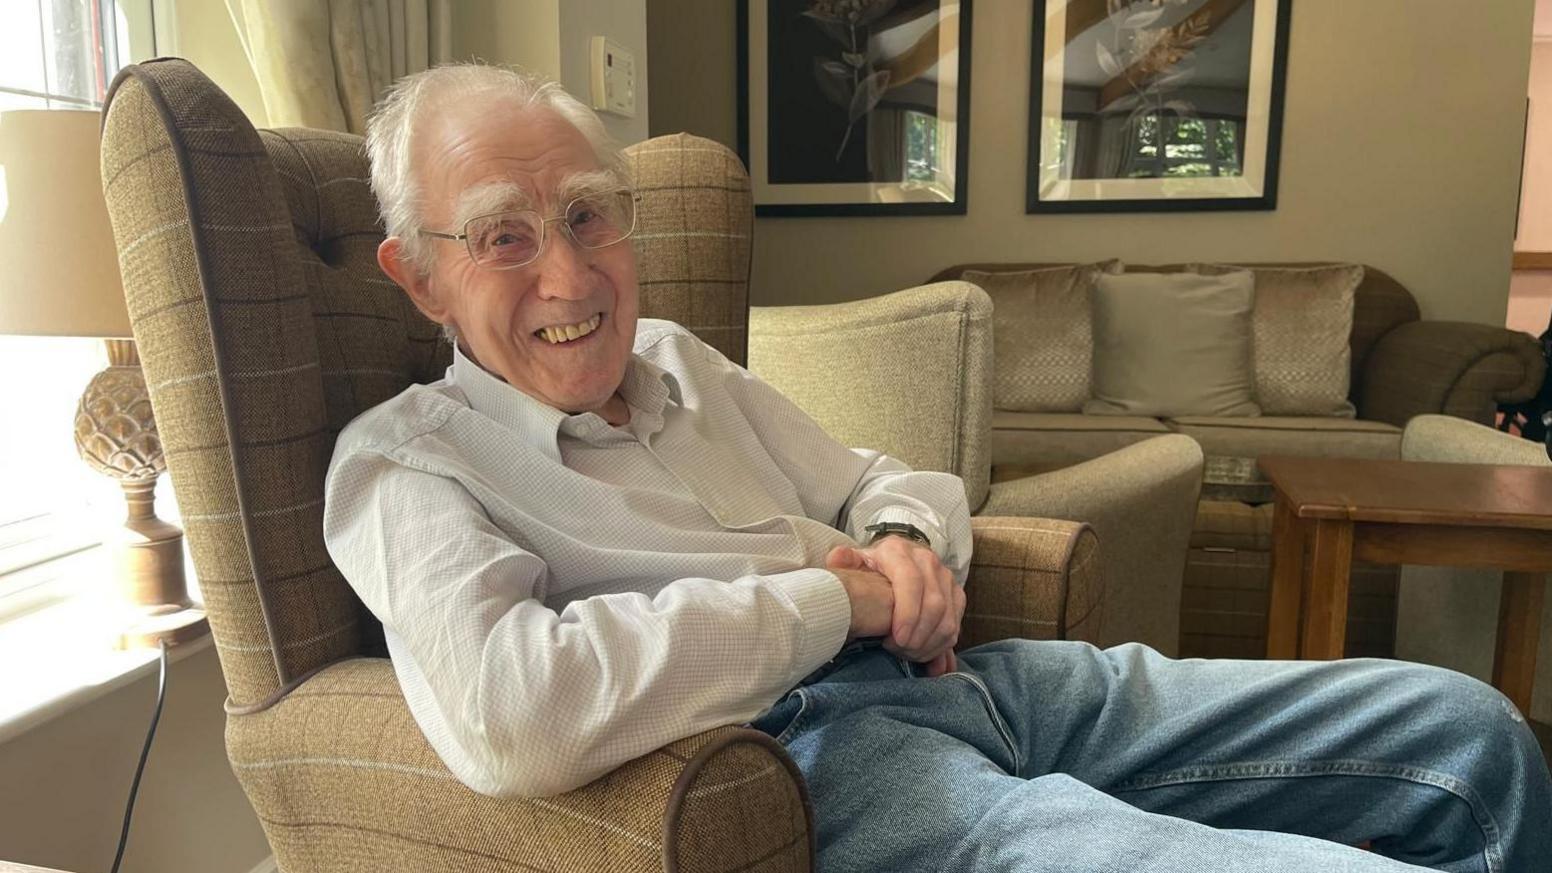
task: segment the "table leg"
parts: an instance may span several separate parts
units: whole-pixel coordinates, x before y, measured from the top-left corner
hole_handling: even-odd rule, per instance
[[[1298,649],[1304,566],[1305,523],[1297,517],[1292,506],[1279,495],[1274,511],[1271,557],[1271,585],[1268,609],[1268,622],[1266,642],[1266,657],[1270,660],[1291,660],[1299,657]]]
[[[1493,685],[1501,691],[1524,713],[1529,713],[1537,657],[1546,580],[1546,575],[1541,573],[1504,572],[1496,648],[1492,677]]]
[[[1351,521],[1318,519],[1314,523],[1312,552],[1300,658],[1310,660],[1334,660],[1343,658],[1353,542],[1353,525]]]

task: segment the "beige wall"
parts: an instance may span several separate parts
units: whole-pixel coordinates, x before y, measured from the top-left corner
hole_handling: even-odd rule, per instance
[[[101,871],[111,866],[130,784],[154,706],[157,679],[154,672],[0,745],[0,858],[66,870]],[[126,873],[247,873],[271,854],[258,822],[229,767],[224,753],[225,689],[213,646],[170,666],[166,703],[142,781],[122,870]]]
[[[458,0],[453,9],[453,57],[522,67],[560,81],[566,90],[586,103],[590,100],[589,58],[591,36],[607,36],[634,52],[637,68],[637,114],[632,118],[600,113],[610,134],[624,145],[636,142],[648,136],[648,106],[646,0]]]
[[[611,135],[622,144],[638,142],[648,137],[648,57],[646,0],[590,0],[581,3],[574,0],[562,6],[560,24],[561,83],[569,92],[590,104],[590,45],[592,36],[605,36],[620,44],[633,54],[636,67],[636,112],[631,118],[605,113],[599,113]]]
[[[871,296],[919,283],[945,265],[972,260],[1094,260],[1113,256],[1136,262],[1206,259],[1342,259],[1371,263],[1393,274],[1415,292],[1426,316],[1501,324],[1505,315],[1531,34],[1532,0],[1461,4],[1453,0],[1322,0],[1298,3],[1293,13],[1279,206],[1275,212],[1154,215],[1025,216],[1024,209],[1031,2],[980,0],[974,10],[969,208],[967,216],[918,218],[765,218],[757,220],[751,302],[758,305],[821,303]],[[654,59],[652,133],[689,130],[735,145],[734,4],[649,0],[649,43]]]
[[[457,0],[453,8],[452,52],[454,58],[460,60],[477,59],[492,63],[516,66],[554,78],[559,78],[561,67],[560,44],[558,40],[560,13],[559,0]]]

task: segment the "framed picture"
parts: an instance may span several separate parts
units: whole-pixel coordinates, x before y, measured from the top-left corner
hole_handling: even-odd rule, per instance
[[[739,0],[739,152],[750,172],[757,215],[924,215],[966,213],[969,112],[971,0]]]
[[[1275,209],[1291,0],[1034,0],[1030,121],[1026,211],[1031,213],[1265,210]]]

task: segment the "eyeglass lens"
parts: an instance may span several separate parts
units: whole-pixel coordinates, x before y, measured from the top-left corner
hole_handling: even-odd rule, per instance
[[[538,258],[543,241],[544,222],[536,211],[522,210],[483,216],[470,220],[464,227],[470,254],[476,263],[486,266],[505,267],[520,266]],[[572,201],[563,217],[567,233],[580,247],[594,249],[616,244],[629,236],[634,226],[634,199],[630,191],[614,191],[583,196]]]

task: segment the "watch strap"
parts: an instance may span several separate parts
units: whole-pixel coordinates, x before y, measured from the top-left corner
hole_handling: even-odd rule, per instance
[[[865,526],[864,530],[873,534],[868,544],[876,542],[884,536],[893,535],[903,536],[924,545],[930,549],[932,545],[929,537],[919,528],[914,525],[903,522],[879,522]]]

